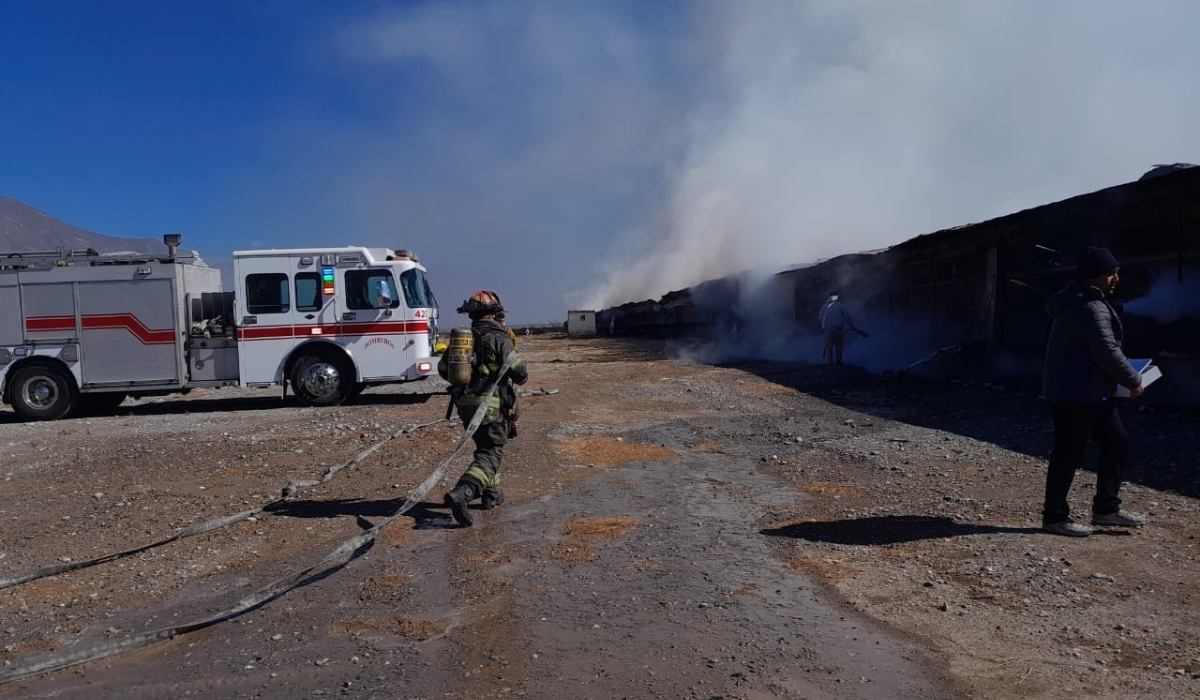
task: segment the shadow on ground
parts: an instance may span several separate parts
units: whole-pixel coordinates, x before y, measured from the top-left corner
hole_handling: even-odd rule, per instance
[[[972,438],[1039,459],[1048,458],[1052,441],[1052,427],[1046,403],[1036,397],[1036,389],[1026,385],[1000,386],[871,374],[864,369],[848,366],[835,367],[797,363],[743,362],[726,365],[861,414]],[[1200,422],[1195,414],[1180,412],[1139,413],[1135,404],[1124,403],[1119,411],[1134,446],[1124,480],[1194,498],[1200,498],[1200,474],[1195,455],[1200,453]],[[1094,445],[1084,468],[1094,470]]]
[[[1005,527],[960,523],[944,517],[909,516],[886,516],[819,522],[808,522],[761,530],[763,535],[848,545],[887,545],[923,540],[986,534],[1026,534],[1039,532],[1039,528],[1025,527]]]
[[[272,410],[300,407],[299,403],[291,396],[284,398],[277,394],[268,396],[229,398],[214,397],[196,398],[181,397],[135,405],[125,404],[112,409],[80,411],[67,420],[114,416],[146,416],[180,414],[198,414]],[[382,393],[378,394],[362,394],[348,400],[344,406],[391,406],[424,404],[432,399],[444,398],[444,393]],[[9,424],[22,422],[13,411],[0,411],[0,424]]]
[[[405,498],[386,500],[341,499],[329,500],[295,500],[267,506],[266,511],[282,517],[327,519],[351,516],[361,520],[367,518],[384,518],[392,516],[404,503]],[[421,501],[414,505],[404,516],[414,519],[414,529],[437,529],[457,526],[447,508],[442,502]],[[478,504],[471,507],[478,508]]]

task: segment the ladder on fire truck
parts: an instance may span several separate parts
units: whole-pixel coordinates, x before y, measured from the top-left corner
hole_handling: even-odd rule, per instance
[[[181,251],[171,248],[165,253],[136,252],[100,253],[93,249],[59,249],[52,251],[18,252],[0,253],[0,269],[16,269],[71,266],[77,264],[90,265],[124,265],[142,263],[153,261],[194,262],[196,257],[193,251]]]

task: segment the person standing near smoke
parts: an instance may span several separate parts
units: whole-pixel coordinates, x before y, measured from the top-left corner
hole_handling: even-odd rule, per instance
[[[825,303],[820,310],[818,318],[824,335],[824,350],[823,355],[827,360],[829,364],[842,365],[845,333],[847,329],[862,333],[855,325],[848,311],[840,300],[840,294],[836,291],[831,291]]]
[[[1096,490],[1092,505],[1092,525],[1134,527],[1144,525],[1145,517],[1120,510],[1119,490],[1130,443],[1118,414],[1113,397],[1119,384],[1128,388],[1130,397],[1140,396],[1144,391],[1139,373],[1131,365],[1122,350],[1123,332],[1122,323],[1108,300],[1119,279],[1119,262],[1108,249],[1088,246],[1080,257],[1075,280],[1048,300],[1046,308],[1053,321],[1047,345],[1043,379],[1043,397],[1049,401],[1054,429],[1054,442],[1048,465],[1043,512],[1043,530],[1064,536],[1087,537],[1093,528],[1072,521],[1067,498],[1076,470],[1082,466],[1089,440],[1095,440],[1099,447]]]

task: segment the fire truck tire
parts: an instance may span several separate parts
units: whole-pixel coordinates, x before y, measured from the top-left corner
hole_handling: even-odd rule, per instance
[[[25,420],[54,420],[67,416],[74,408],[79,397],[73,383],[64,371],[52,365],[39,363],[25,366],[17,370],[12,379],[11,403],[15,412]]]
[[[291,377],[293,392],[301,403],[307,406],[328,406],[343,403],[351,394],[356,382],[353,368],[347,360],[328,350],[316,350],[301,356],[294,365]]]

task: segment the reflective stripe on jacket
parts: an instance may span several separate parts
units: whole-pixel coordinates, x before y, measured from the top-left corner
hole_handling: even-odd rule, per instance
[[[482,400],[483,396],[468,394],[463,394],[456,400],[455,404],[459,414],[464,420],[469,421]],[[490,423],[500,419],[502,406],[500,397],[498,393],[489,398],[483,423]]]

